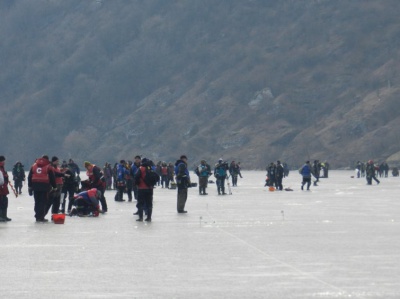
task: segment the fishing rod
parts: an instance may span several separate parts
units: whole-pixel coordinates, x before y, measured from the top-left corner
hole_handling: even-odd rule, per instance
[[[11,182],[8,182],[8,183],[12,190],[16,198],[18,197],[18,194],[14,187],[12,186]]]

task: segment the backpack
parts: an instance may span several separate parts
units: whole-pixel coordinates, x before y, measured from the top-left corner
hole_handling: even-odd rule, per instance
[[[144,178],[144,183],[149,187],[153,187],[159,182],[160,178],[160,176],[150,167],[146,167],[146,172]]]

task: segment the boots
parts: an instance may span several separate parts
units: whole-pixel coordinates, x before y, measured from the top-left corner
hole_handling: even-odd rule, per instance
[[[0,209],[0,222],[6,222],[8,221],[4,218],[3,217],[3,211],[4,210]]]
[[[3,219],[5,219],[7,221],[11,221],[12,219],[7,217],[7,209],[3,209],[2,211],[3,211],[2,215]]]
[[[152,209],[148,209],[147,216],[148,217],[144,220],[147,222],[151,222],[153,220],[151,219],[152,213]]]
[[[143,220],[143,210],[139,210],[138,213],[139,218],[135,221],[142,222]]]

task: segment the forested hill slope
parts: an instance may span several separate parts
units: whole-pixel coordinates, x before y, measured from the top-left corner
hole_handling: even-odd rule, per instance
[[[0,65],[0,126],[1,152],[12,162],[19,160],[29,164],[37,155],[45,154],[100,163],[132,158],[137,154],[143,154],[155,160],[172,161],[185,152],[193,163],[202,158],[212,162],[219,158],[240,160],[245,168],[264,167],[266,163],[280,159],[296,166],[306,159],[328,160],[334,168],[349,166],[357,160],[374,159],[380,161],[386,159],[393,164],[400,160],[400,102],[399,97],[400,1],[354,0],[279,0],[196,0],[192,1],[172,0],[67,0],[46,0],[24,1],[2,0],[0,4]]]

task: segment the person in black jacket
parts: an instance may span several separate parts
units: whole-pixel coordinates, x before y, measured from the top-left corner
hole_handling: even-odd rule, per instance
[[[282,181],[284,176],[284,170],[283,166],[279,160],[277,161],[276,170],[276,174],[275,179],[276,177],[276,189],[282,191],[283,189]]]
[[[61,210],[62,213],[65,213],[66,200],[67,194],[68,196],[68,213],[70,213],[74,202],[74,196],[76,189],[76,183],[75,172],[71,169],[69,165],[67,165],[66,168],[62,168],[61,171],[70,176],[65,176],[64,179],[64,183],[62,188],[62,192],[64,195]]]
[[[21,162],[18,161],[14,166],[12,172],[13,176],[14,184],[15,189],[18,194],[21,194],[23,183],[24,180],[25,182],[25,172],[24,167]]]

